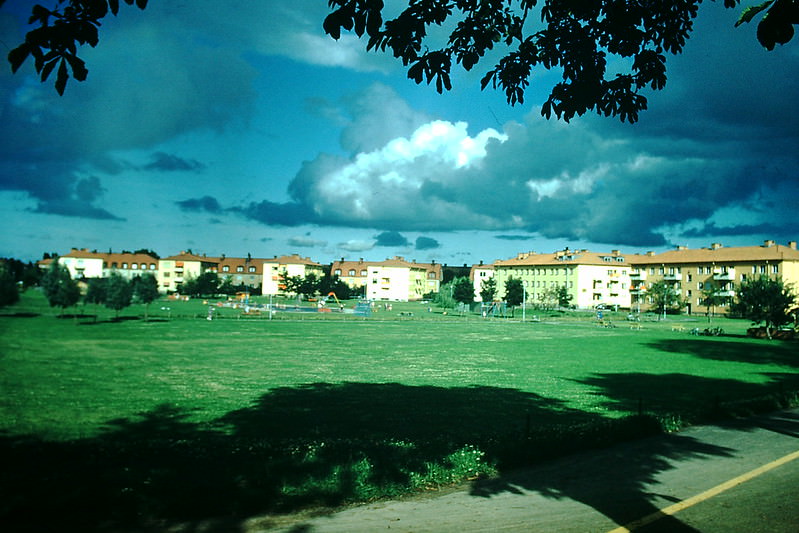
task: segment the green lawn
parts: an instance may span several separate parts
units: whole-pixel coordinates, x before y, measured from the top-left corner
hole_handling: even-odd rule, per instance
[[[591,313],[540,314],[538,322],[481,318],[448,313],[417,303],[397,304],[368,318],[326,314],[277,314],[273,320],[241,316],[241,310],[217,309],[215,320],[206,321],[207,305],[200,302],[156,302],[146,323],[141,308],[131,307],[115,322],[110,312],[89,306],[77,317],[59,318],[35,292],[0,317],[0,432],[6,471],[0,500],[11,498],[0,509],[11,516],[25,509],[25,499],[42,499],[80,472],[85,496],[99,498],[124,521],[166,523],[376,497],[491,472],[507,461],[509,443],[594,425],[639,412],[690,415],[730,401],[799,388],[797,343],[746,339],[747,322],[714,319],[728,334],[722,337],[696,337],[686,330],[707,325],[704,318],[675,317],[663,322],[644,321],[641,330],[632,330],[621,315],[611,315],[618,328],[598,328]],[[94,515],[75,513],[76,499],[63,496],[55,499],[90,529]],[[45,493],[31,470],[49,480]]]

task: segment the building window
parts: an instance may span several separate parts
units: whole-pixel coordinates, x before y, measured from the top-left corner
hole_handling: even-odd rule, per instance
[[[230,267],[228,265],[224,265],[222,268],[223,273],[224,272],[228,272],[230,271]]]
[[[772,265],[772,274],[778,274],[779,272],[779,268],[777,264],[773,264],[775,265]]]
[[[136,270],[138,269],[138,264],[134,263],[131,264],[131,269]]]
[[[760,274],[766,274],[766,265],[760,265]]]
[[[365,270],[361,270],[360,275],[363,276],[367,276],[367,271]]]
[[[354,269],[350,269],[348,273],[349,276],[355,276],[356,272]]]
[[[242,266],[237,266],[236,271],[238,272],[242,272],[244,271],[244,267]]]
[[[125,262],[123,262],[121,266],[121,268],[126,269],[128,268],[128,264]]]
[[[149,266],[150,270],[154,270],[156,269],[156,265],[153,263],[152,262]]]
[[[341,269],[335,269],[334,274],[334,275],[339,276],[341,275]]]

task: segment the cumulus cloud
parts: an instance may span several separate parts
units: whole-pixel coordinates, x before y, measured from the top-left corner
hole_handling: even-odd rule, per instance
[[[408,246],[409,242],[403,235],[395,231],[386,231],[375,236],[375,246],[390,247],[397,247]]]
[[[308,235],[298,236],[291,237],[286,241],[289,245],[297,247],[306,247],[310,248],[323,247],[327,245],[327,241],[314,239]]]
[[[206,166],[198,161],[191,159],[182,158],[176,155],[162,152],[156,152],[151,157],[151,161],[143,167],[146,170],[153,170],[166,172],[181,171],[191,171],[202,170]]]
[[[375,245],[375,241],[354,240],[350,240],[337,244],[338,248],[350,252],[361,252],[368,251],[374,249]]]
[[[415,249],[420,251],[424,250],[428,250],[440,248],[441,244],[435,239],[428,237],[421,236],[416,239],[415,244]]]
[[[209,196],[202,196],[204,197],[183,200],[175,203],[183,210],[188,211],[204,211],[212,213],[218,213],[222,211],[222,207],[216,198]]]

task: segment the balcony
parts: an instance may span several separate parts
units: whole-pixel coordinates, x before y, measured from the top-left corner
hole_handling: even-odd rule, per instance
[[[726,271],[718,270],[714,271],[713,279],[716,281],[735,281],[735,269],[727,269]]]
[[[630,288],[630,293],[633,294],[637,294],[641,295],[645,294],[647,290],[645,286],[641,285],[642,286],[635,286]]]
[[[631,280],[636,281],[643,281],[647,279],[647,274],[644,270],[636,272],[631,272],[629,276]]]
[[[721,297],[728,297],[732,298],[735,297],[736,293],[734,290],[723,290],[716,293]]]
[[[663,280],[670,281],[681,281],[682,279],[682,274],[680,273],[674,272],[676,273],[667,273],[663,275]]]

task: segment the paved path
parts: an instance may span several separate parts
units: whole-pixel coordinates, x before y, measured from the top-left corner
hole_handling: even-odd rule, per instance
[[[693,428],[681,433],[642,440],[591,453],[579,454],[494,480],[480,481],[441,493],[360,506],[327,515],[285,518],[278,524],[267,519],[253,519],[244,527],[248,532],[263,531],[316,533],[389,531],[396,532],[609,532],[620,533],[630,530],[645,532],[742,532],[797,533],[799,525],[799,409],[724,425]]]

